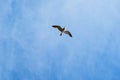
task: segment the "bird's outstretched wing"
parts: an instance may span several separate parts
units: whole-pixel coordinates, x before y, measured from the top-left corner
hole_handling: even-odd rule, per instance
[[[65,34],[68,34],[71,38],[72,36],[72,34],[68,31],[64,31]]]
[[[56,28],[60,31],[62,32],[64,30],[60,27],[62,26],[56,25],[51,26],[55,28]]]

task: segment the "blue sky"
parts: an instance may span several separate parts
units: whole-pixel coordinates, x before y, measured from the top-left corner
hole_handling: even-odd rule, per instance
[[[0,3],[0,66],[0,80],[119,80],[120,78],[120,38],[119,36],[120,32],[120,9],[119,0],[1,0]],[[51,27],[53,24],[57,24],[67,28],[67,29],[71,31],[73,38],[71,38],[67,35],[59,36],[59,31]]]

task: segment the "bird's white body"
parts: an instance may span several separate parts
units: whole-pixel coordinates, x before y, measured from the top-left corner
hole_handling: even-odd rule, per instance
[[[60,34],[61,37],[63,35],[61,34],[65,32],[65,27],[64,27]]]

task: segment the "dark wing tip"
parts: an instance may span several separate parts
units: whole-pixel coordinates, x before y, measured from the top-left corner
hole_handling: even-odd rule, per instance
[[[51,26],[55,28],[57,26],[53,25]]]
[[[52,27],[56,28],[60,28],[60,26],[58,25],[52,25]]]
[[[69,33],[69,36],[72,37],[72,35],[73,34]]]

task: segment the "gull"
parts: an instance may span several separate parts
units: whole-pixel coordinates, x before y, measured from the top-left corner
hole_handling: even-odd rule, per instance
[[[56,28],[61,32],[60,35],[61,37],[63,33],[64,33],[70,36],[71,38],[72,36],[72,34],[67,30],[65,30],[65,26],[63,29],[61,26],[57,25],[53,25],[52,27]]]

